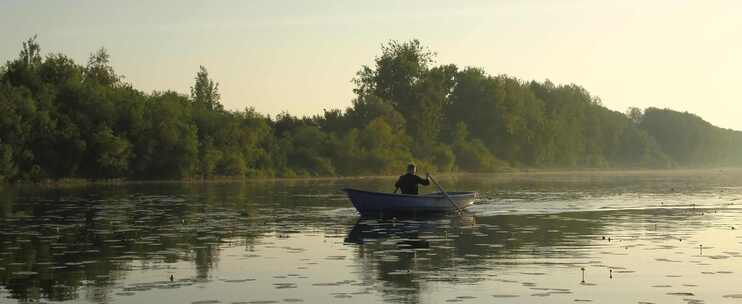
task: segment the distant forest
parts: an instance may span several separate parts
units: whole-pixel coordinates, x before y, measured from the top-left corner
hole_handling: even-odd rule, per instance
[[[105,48],[94,52],[83,66],[61,53],[43,56],[35,37],[23,42],[20,54],[0,67],[0,181],[40,181],[67,178],[104,179],[197,179],[219,177],[271,177],[381,175],[401,173],[409,161],[434,172],[491,172],[521,168],[658,168],[742,165],[742,132],[719,128],[692,114],[654,108],[633,108],[624,113],[609,110],[594,96],[578,85],[556,85],[548,81],[525,81],[506,75],[493,76],[478,68],[434,64],[435,54],[417,40],[384,43],[372,66],[362,66],[353,79],[355,98],[346,110],[326,110],[321,115],[298,117],[285,113],[272,117],[258,113],[250,107],[238,112],[223,109],[217,85],[203,66],[197,72],[189,95],[171,91],[141,92],[115,73]]]

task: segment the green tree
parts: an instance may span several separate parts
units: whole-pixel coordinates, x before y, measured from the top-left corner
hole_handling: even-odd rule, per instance
[[[12,179],[16,177],[18,173],[18,169],[15,163],[13,152],[13,147],[10,145],[0,143],[0,182],[7,181]]]
[[[643,111],[639,108],[635,107],[631,107],[627,110],[626,115],[632,122],[636,124],[640,124],[642,120],[643,116]]]
[[[209,78],[208,71],[204,66],[200,66],[195,79],[195,84],[191,88],[191,97],[194,103],[204,107],[209,110],[222,110],[223,108],[220,102],[220,95],[218,91],[218,84]]]
[[[110,56],[105,48],[101,48],[90,55],[88,63],[85,69],[85,81],[104,86],[112,86],[119,84],[120,78],[119,76],[115,74],[114,70],[110,63]]]
[[[22,43],[22,49],[20,53],[19,59],[21,63],[26,65],[32,67],[38,66],[42,61],[41,52],[40,54],[41,49],[39,44],[37,41],[37,35],[33,36]]]
[[[370,122],[360,133],[358,140],[359,144],[365,152],[363,157],[364,161],[362,172],[366,173],[385,174],[393,174],[397,172],[413,159],[412,154],[409,149],[410,145],[410,141],[408,137],[393,129],[389,123],[383,118],[379,117]]]
[[[147,101],[145,120],[147,125],[135,144],[134,176],[138,178],[150,179],[157,178],[184,178],[192,176],[196,168],[198,159],[198,145],[197,128],[191,121],[190,101],[186,97],[173,92],[158,92]]]
[[[90,143],[90,149],[93,153],[94,161],[91,167],[95,170],[86,173],[87,176],[92,177],[110,178],[117,177],[123,177],[127,175],[129,167],[129,162],[131,158],[131,145],[127,139],[114,135],[112,130],[105,126],[100,126],[92,135]]]
[[[441,115],[440,111],[450,85],[450,67],[440,68],[431,73],[430,66],[433,62],[434,53],[422,46],[419,40],[412,40],[407,42],[392,41],[382,46],[382,54],[375,58],[375,67],[363,66],[354,79],[356,86],[354,91],[361,99],[365,96],[375,96],[387,101],[406,118],[406,128],[412,137],[414,143],[423,147],[422,151],[428,151],[438,134]]]
[[[272,118],[249,107],[242,111],[226,111],[220,102],[218,85],[201,65],[189,96],[167,91],[148,94],[134,88],[114,72],[108,52],[102,48],[92,54],[84,67],[61,53],[43,56],[35,36],[23,42],[19,56],[0,66],[0,180],[40,180],[72,177],[95,178],[174,179],[215,176],[301,176],[376,174],[395,174],[410,161],[442,171],[490,172],[512,167],[652,167],[742,165],[742,132],[719,128],[692,114],[653,108],[630,108],[626,114],[606,109],[598,98],[576,84],[556,85],[548,80],[527,82],[507,75],[492,76],[477,68],[458,69],[454,64],[434,66],[434,54],[417,40],[385,43],[371,67],[363,66],[354,79],[356,97],[346,110],[330,109],[319,115],[299,117],[284,113]]]

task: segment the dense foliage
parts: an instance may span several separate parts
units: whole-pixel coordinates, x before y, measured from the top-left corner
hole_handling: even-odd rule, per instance
[[[626,115],[603,107],[598,99],[579,86],[524,81],[504,75],[492,76],[477,68],[459,68],[454,65],[434,65],[434,54],[416,40],[386,44],[372,66],[363,66],[354,79],[356,98],[347,110],[330,110],[314,117],[296,117],[285,113],[272,118],[249,109],[228,112],[221,104],[217,85],[203,66],[197,72],[190,96],[171,91],[144,93],[132,87],[114,72],[105,48],[93,53],[85,66],[60,53],[42,56],[35,37],[24,42],[19,57],[6,63],[0,70],[0,179],[13,181],[73,178],[106,179],[110,178],[157,179],[208,178],[214,176],[318,176],[378,174],[396,174],[411,160],[432,171],[494,171],[510,167],[658,167],[716,165],[738,165],[742,163],[742,133],[715,127],[692,114],[651,108],[644,111],[632,108]]]

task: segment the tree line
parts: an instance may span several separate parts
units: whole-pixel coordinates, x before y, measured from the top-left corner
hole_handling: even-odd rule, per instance
[[[320,115],[298,117],[284,112],[272,118],[249,107],[240,111],[225,110],[221,103],[218,87],[202,66],[196,74],[190,95],[168,90],[146,93],[134,88],[113,70],[105,48],[92,53],[86,65],[78,64],[64,54],[43,55],[35,37],[23,42],[19,57],[5,62],[0,71],[0,179],[8,181],[37,181],[66,178],[107,179],[198,179],[218,176],[251,177],[332,176],[398,174],[409,161],[434,171],[490,172],[515,168],[656,168],[733,165],[742,165],[742,132],[718,128],[692,114],[654,108],[629,110],[625,113],[609,110],[594,96],[578,85],[556,85],[550,82],[525,81],[506,75],[491,75],[479,68],[435,65],[435,54],[416,40],[387,42],[371,66],[363,66],[353,79],[355,97],[350,108],[326,110]]]

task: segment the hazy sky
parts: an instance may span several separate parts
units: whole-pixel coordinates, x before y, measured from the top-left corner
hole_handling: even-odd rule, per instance
[[[664,107],[695,113],[718,126],[742,130],[742,95],[739,72],[742,68],[742,2],[734,1],[527,1],[279,1],[58,1],[0,0],[0,60],[5,61],[17,57],[23,39],[38,33],[43,53],[61,52],[84,64],[90,52],[102,46],[109,50],[114,68],[136,87],[145,91],[170,89],[187,93],[201,64],[220,85],[223,103],[230,110],[253,106],[260,112],[275,114],[284,111],[299,115],[319,113],[325,108],[344,108],[350,105],[353,95],[350,81],[362,65],[371,64],[383,43],[391,39],[406,40],[416,38],[439,54],[436,62],[481,67],[491,74],[508,74],[526,80],[551,80],[556,83],[577,83],[602,99],[605,106],[623,112],[629,107]]]

